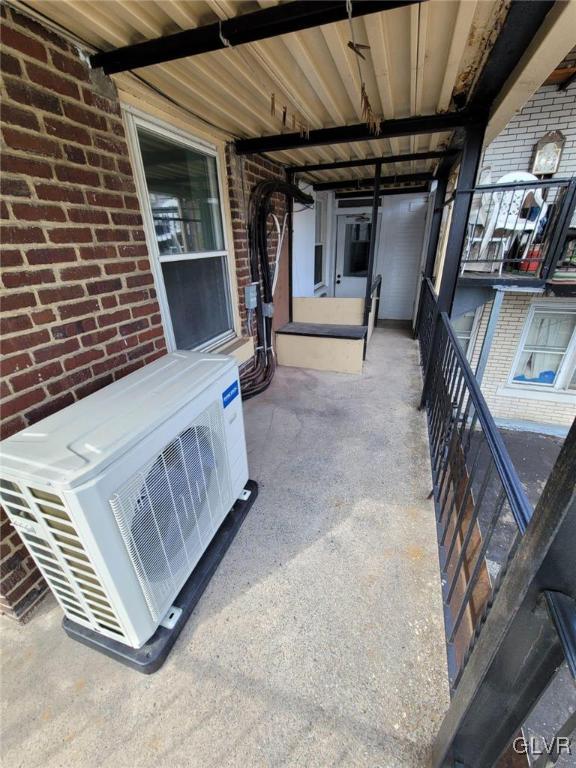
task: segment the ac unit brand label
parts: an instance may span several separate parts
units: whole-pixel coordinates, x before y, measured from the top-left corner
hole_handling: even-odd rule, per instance
[[[223,407],[226,408],[239,394],[239,384],[237,380],[227,388],[227,389],[223,391],[222,396]]]

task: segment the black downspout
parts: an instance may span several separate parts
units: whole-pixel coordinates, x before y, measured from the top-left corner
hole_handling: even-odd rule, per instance
[[[289,322],[293,322],[293,199],[291,195],[287,199],[287,218],[288,240],[288,265],[289,293],[288,299],[289,305]],[[286,182],[291,185],[294,183],[294,172],[290,169],[286,169]]]
[[[374,268],[379,204],[380,183],[382,162],[376,162],[374,180],[374,187],[372,207],[368,265],[367,270],[365,299],[364,306],[363,325],[367,327],[371,306],[371,298]]]

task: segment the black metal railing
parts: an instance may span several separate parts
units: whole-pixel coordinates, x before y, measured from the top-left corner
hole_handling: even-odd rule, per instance
[[[565,235],[566,218],[570,209],[574,210],[574,179],[477,186],[473,191],[471,207],[467,225],[466,237],[461,263],[461,276],[527,277],[547,279],[560,255]]]
[[[572,203],[570,209],[567,211],[565,223],[559,241],[557,258],[551,268],[549,277],[555,281],[560,281],[576,282],[576,181],[572,182],[575,189],[572,196]]]
[[[377,326],[382,284],[382,276],[379,274],[373,279],[370,290],[370,296],[368,302],[365,298],[364,317],[364,323],[366,326],[366,335],[364,341],[363,359],[366,359],[368,343],[370,339],[373,329]],[[370,316],[374,311],[372,324],[370,324]]]
[[[427,371],[430,359],[430,353],[438,312],[438,298],[436,294],[432,283],[430,279],[424,279],[422,282],[419,314],[417,324],[422,366],[424,371]]]
[[[432,752],[433,768],[454,768],[457,764],[474,768],[492,768],[505,751],[514,758],[512,746],[533,710],[556,675],[563,660],[576,681],[576,572],[573,567],[576,527],[574,512],[574,478],[576,471],[576,420],[570,432],[534,512],[446,312],[440,312],[437,297],[430,279],[423,280],[417,333],[425,376],[421,403],[427,416],[442,584],[451,702],[435,740]],[[556,737],[564,739],[574,725],[572,716],[556,730]]]
[[[450,679],[452,688],[456,687],[488,613],[502,577],[532,514],[532,508],[469,364],[446,314],[438,312],[436,295],[429,279],[423,285],[419,336],[422,365],[426,374],[422,402],[427,412],[434,494],[441,566]]]
[[[377,321],[380,302],[382,282],[382,276],[379,274],[373,279],[370,292],[370,301],[368,309],[368,315],[374,310],[375,314],[374,323],[376,326]]]

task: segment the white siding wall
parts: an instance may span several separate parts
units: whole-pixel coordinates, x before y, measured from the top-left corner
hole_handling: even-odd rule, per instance
[[[296,212],[293,217],[293,296],[298,297],[314,296],[314,257],[315,235],[315,208],[303,209],[302,205],[295,203],[294,208]],[[300,185],[303,191],[314,196],[311,186]]]

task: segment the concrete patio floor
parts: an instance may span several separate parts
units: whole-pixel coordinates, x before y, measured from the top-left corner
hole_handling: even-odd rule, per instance
[[[245,404],[251,476],[260,483],[260,496],[162,670],[150,677],[142,676],[68,639],[60,628],[61,611],[49,597],[25,627],[2,619],[2,765],[8,768],[108,766],[116,768],[208,768],[264,766],[422,768],[428,765],[429,748],[448,703],[442,610],[433,505],[427,498],[431,484],[424,415],[416,410],[421,384],[416,343],[401,330],[376,330],[362,377],[280,368],[269,391]]]

